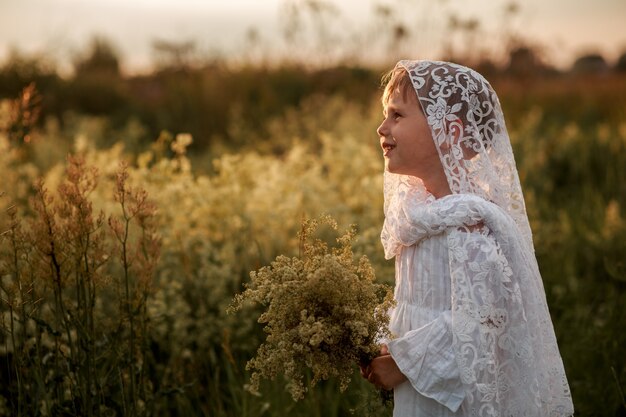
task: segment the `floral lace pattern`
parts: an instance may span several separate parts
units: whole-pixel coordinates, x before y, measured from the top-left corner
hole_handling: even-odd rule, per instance
[[[484,78],[473,70],[453,64],[428,61],[400,61],[400,65],[408,72],[428,122],[453,194],[439,199],[433,197],[418,178],[385,173],[385,221],[381,237],[387,259],[401,254],[403,247],[414,245],[434,235],[444,233],[447,238],[451,293],[450,319],[440,320],[443,333],[451,333],[452,349],[464,395],[450,410],[460,407],[463,416],[568,416],[573,414],[572,400],[547,305],[543,285],[536,261],[521,188],[501,109],[496,94]],[[406,348],[416,352],[424,350],[428,340],[421,340]]]

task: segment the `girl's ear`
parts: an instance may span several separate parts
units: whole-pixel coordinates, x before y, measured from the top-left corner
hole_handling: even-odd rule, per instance
[[[445,151],[449,151],[451,147],[458,147],[462,153],[464,160],[470,160],[476,156],[477,152],[473,150],[467,141],[467,138],[463,137],[464,126],[462,120],[456,117],[451,120],[445,120],[444,128],[446,129],[446,134],[452,139],[448,142],[447,140],[440,148]]]
[[[444,119],[443,122],[443,134],[447,137],[451,135],[453,140],[446,140],[440,145],[440,149],[444,152],[448,152],[452,146],[458,146],[460,140],[462,136],[463,126],[460,118],[456,117],[452,120]]]
[[[463,124],[460,118],[456,117],[454,119],[450,120],[445,119],[445,128],[447,133],[452,135],[452,142],[457,145],[462,137],[463,131]]]

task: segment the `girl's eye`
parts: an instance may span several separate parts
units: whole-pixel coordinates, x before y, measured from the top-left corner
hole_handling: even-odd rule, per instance
[[[390,119],[396,121],[401,117],[402,117],[402,115],[396,111],[391,110],[383,117],[386,119]]]

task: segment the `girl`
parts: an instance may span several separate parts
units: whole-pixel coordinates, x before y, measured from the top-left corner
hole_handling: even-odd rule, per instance
[[[394,416],[568,416],[573,414],[572,400],[557,345],[536,260],[522,192],[501,108],[495,92],[483,77],[471,69],[451,63],[428,61],[400,61],[391,72],[383,95],[384,119],[378,130],[386,165],[385,180],[385,221],[381,236],[386,257],[396,261],[396,306],[391,313],[390,327],[395,338],[382,347],[381,354],[362,370],[363,376],[379,387],[394,390]]]

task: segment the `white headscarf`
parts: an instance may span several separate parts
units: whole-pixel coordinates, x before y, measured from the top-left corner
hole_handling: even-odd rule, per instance
[[[501,107],[495,91],[484,77],[472,69],[452,63],[433,61],[414,61],[402,60],[395,66],[405,68],[409,75],[423,112],[426,117],[447,178],[450,189],[454,194],[474,194],[494,203],[506,211],[516,223],[520,233],[529,246],[533,248],[532,237],[518,175]],[[418,191],[420,180],[413,177],[386,172],[384,189],[385,197],[385,213],[398,209],[394,206],[398,192],[410,190],[426,198],[429,194],[425,189]],[[389,257],[394,256],[394,242],[388,242],[383,237],[386,252]]]
[[[384,185],[385,203],[385,223],[381,236],[387,259],[398,255],[404,246],[410,246],[433,234],[447,233],[449,250],[453,347],[466,395],[465,405],[467,414],[479,416],[564,416],[573,414],[572,400],[549,313],[542,281],[537,265],[522,192],[509,138],[498,98],[489,83],[476,71],[456,64],[433,61],[401,61],[396,65],[407,71],[432,134],[452,195],[437,199],[428,192],[419,178],[386,172]],[[491,258],[478,253],[471,233],[484,225],[497,243]]]

